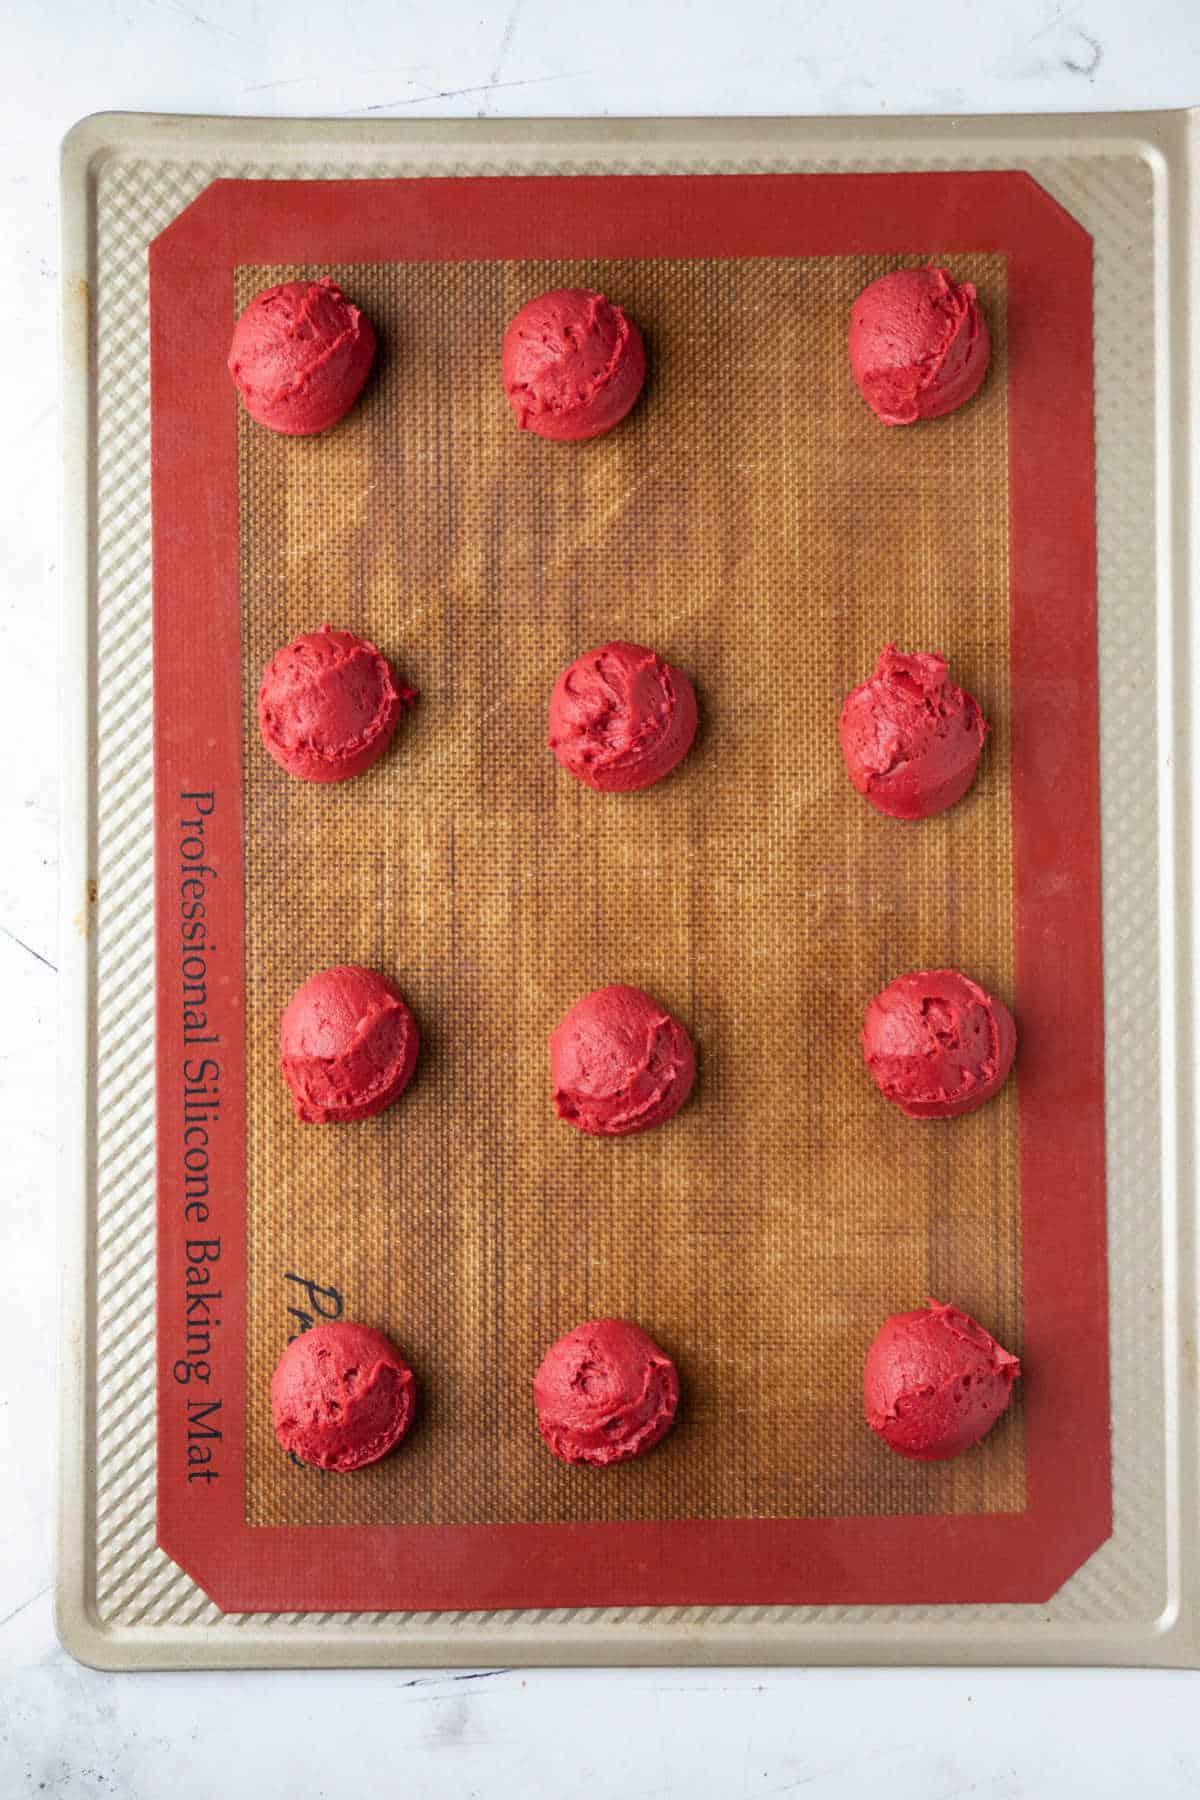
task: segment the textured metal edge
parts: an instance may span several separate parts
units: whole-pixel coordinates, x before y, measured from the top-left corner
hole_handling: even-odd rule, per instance
[[[64,315],[63,771],[62,1056],[64,1111],[61,1176],[62,1357],[58,1619],[65,1644],[80,1659],[105,1668],[438,1664],[501,1660],[510,1663],[1060,1662],[1188,1666],[1200,1659],[1197,1619],[1196,1245],[1192,1188],[1194,1129],[1190,1090],[1194,1017],[1189,704],[1200,700],[1189,662],[1189,580],[1196,576],[1186,508],[1196,483],[1195,372],[1200,345],[1195,310],[1197,216],[1192,174],[1200,128],[1195,114],[1127,115],[1041,119],[409,122],[405,123],[202,120],[111,115],[84,121],[68,138],[63,157]],[[110,151],[181,158],[271,155],[282,167],[319,155],[331,170],[372,150],[440,173],[528,156],[543,171],[555,157],[616,168],[744,158],[746,163],[842,151],[866,161],[967,152],[974,158],[1133,153],[1156,159],[1166,179],[1168,219],[1158,238],[1163,293],[1171,294],[1170,347],[1159,366],[1160,436],[1161,501],[1173,539],[1160,543],[1159,693],[1166,765],[1161,822],[1165,1242],[1163,1268],[1168,1457],[1169,1605],[1153,1625],[1058,1624],[1041,1608],[983,1641],[974,1622],[784,1624],[769,1609],[741,1609],[737,1620],[697,1617],[694,1609],[640,1609],[616,1618],[584,1613],[297,1619],[290,1615],[223,1620],[201,1602],[189,1623],[117,1626],[101,1624],[94,1602],[94,1320],[88,1271],[94,1263],[96,1217],[87,1177],[95,953],[73,922],[94,863],[95,795],[90,763],[93,629],[90,595],[95,526],[87,355],[93,331],[78,303],[94,266],[92,195],[97,171]]]
[[[1181,1663],[1200,1667],[1200,1222],[1197,1217],[1197,1151],[1200,1144],[1200,1115],[1196,1103],[1200,1016],[1200,930],[1197,806],[1200,794],[1200,670],[1195,643],[1197,607],[1200,603],[1200,107],[1177,116],[1165,283],[1170,299],[1171,355],[1159,370],[1163,411],[1175,453],[1169,504],[1172,532],[1167,547],[1171,577],[1164,581],[1161,682],[1172,687],[1172,712],[1165,747],[1170,774],[1170,805],[1164,809],[1163,834],[1173,834],[1173,860],[1163,863],[1162,911],[1164,926],[1173,919],[1170,1006],[1164,1006],[1164,1031],[1174,1031],[1168,1070],[1173,1072],[1174,1119],[1163,1136],[1168,1143],[1164,1188],[1168,1210],[1164,1362],[1168,1373],[1168,1400],[1178,1437],[1168,1464],[1168,1507],[1176,1525],[1177,1565],[1171,1572],[1177,1612],[1172,1628]]]
[[[93,1088],[89,1054],[94,1019],[89,894],[93,867],[92,708],[93,619],[90,571],[93,527],[90,380],[92,330],[90,295],[92,162],[106,133],[77,128],[64,145],[61,175],[60,413],[64,487],[60,520],[61,583],[59,661],[60,723],[59,1053],[58,1238],[59,1307],[58,1380],[58,1498],[54,1594],[56,1622],[63,1644],[81,1660],[100,1666],[132,1666],[123,1655],[110,1661],[111,1646],[89,1603],[92,1532],[90,1460],[94,1329],[92,1285],[87,1276],[94,1249],[94,1199],[89,1183],[88,1120]]]

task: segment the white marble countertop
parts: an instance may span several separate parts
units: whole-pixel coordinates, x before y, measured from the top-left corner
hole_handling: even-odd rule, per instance
[[[611,0],[602,13],[541,1],[289,0],[8,0],[0,33],[0,186],[8,285],[7,435],[0,446],[0,613],[11,743],[22,750],[1,795],[0,982],[7,997],[0,1047],[0,1165],[6,1169],[0,1326],[0,1800],[26,1794],[144,1800],[293,1796],[669,1796],[721,1800],[796,1793],[930,1800],[1194,1795],[1200,1785],[1200,1676],[1095,1672],[521,1671],[108,1676],[79,1667],[56,1646],[49,1598],[55,1261],[53,1217],[56,774],[51,718],[57,620],[57,143],[73,120],[95,110],[395,116],[435,115],[962,112],[1151,108],[1200,103],[1200,35],[1195,0],[994,0],[989,8],[919,9],[909,1]]]

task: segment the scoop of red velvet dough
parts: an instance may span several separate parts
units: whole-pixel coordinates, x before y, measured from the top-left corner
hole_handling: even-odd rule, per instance
[[[407,1434],[414,1418],[416,1393],[412,1371],[382,1331],[339,1320],[315,1327],[290,1341],[271,1378],[270,1397],[274,1429],[281,1446],[303,1462],[326,1470],[346,1472],[364,1467],[388,1454]]]
[[[540,1433],[550,1450],[562,1461],[602,1467],[629,1460],[650,1449],[662,1438],[674,1420],[679,1398],[678,1374],[672,1362],[647,1333],[634,1324],[614,1319],[602,1319],[575,1327],[549,1348],[534,1378],[534,1397]]]
[[[887,1318],[868,1351],[864,1377],[864,1395],[867,1423],[894,1451],[918,1460],[943,1460],[975,1446],[991,1429],[1010,1402],[1012,1385],[1021,1373],[1018,1359],[1003,1349],[983,1327],[960,1309],[929,1299],[926,1310],[901,1313]]]
[[[947,809],[961,799],[973,781],[988,727],[974,698],[949,680],[946,659],[939,653],[900,655],[890,643],[882,652],[871,677],[847,695],[840,718],[840,743],[852,784],[879,812],[907,821],[927,818]]]
[[[558,1116],[587,1134],[598,1136],[627,1135],[652,1128],[672,1118],[688,1099],[695,1076],[695,1053],[686,1029],[641,989],[616,984],[592,992],[575,1004],[552,1033],[550,1043],[553,1100]]]
[[[365,384],[375,352],[375,336],[370,320],[346,299],[330,276],[315,281],[299,280],[283,283],[256,294],[236,323],[227,364],[249,415],[265,427],[289,435],[311,435],[332,426],[348,412]]]
[[[975,1110],[996,1094],[1010,1072],[1016,1048],[1016,1027],[1007,1006],[964,975],[952,969],[909,973],[896,979],[870,1002],[864,1019],[862,1043],[868,1069],[880,1092],[911,1117],[946,1119]]]
[[[896,269],[873,282],[859,294],[852,307],[849,337],[850,359],[854,378],[864,399],[885,425],[903,425],[949,413],[973,396],[985,377],[991,351],[986,321],[971,283],[955,283],[945,270],[931,264],[925,267]]]
[[[562,673],[552,692],[547,743],[562,766],[590,788],[607,792],[628,792],[646,788],[667,776],[689,752],[697,727],[697,704],[691,682],[682,671],[663,661],[652,649],[623,642],[612,642],[582,655]]]
[[[520,429],[554,440],[584,440],[606,433],[629,413],[641,392],[645,373],[644,345],[636,324],[602,295],[581,287],[549,291],[527,302],[514,317],[505,334],[502,356],[502,383]]]
[[[281,1067],[301,1121],[323,1123],[359,1120],[380,1112],[402,1093],[413,1075],[419,1047],[417,1025],[397,987],[376,971],[355,965],[341,965],[314,973],[293,995],[283,1014],[280,1031]]]
[[[391,743],[402,709],[416,704],[417,690],[398,685],[389,662],[373,644],[355,634],[325,625],[319,631],[304,634],[277,652],[263,673],[258,699],[258,719],[263,742],[270,755],[293,777],[330,784],[361,774],[382,757]]]

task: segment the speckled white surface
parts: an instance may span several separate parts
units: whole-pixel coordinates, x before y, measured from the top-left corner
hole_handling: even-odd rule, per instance
[[[477,1676],[385,1673],[104,1676],[78,1667],[57,1648],[48,1604],[54,1294],[52,1198],[56,774],[50,721],[56,621],[56,149],[64,129],[82,114],[101,109],[292,114],[884,113],[1158,107],[1200,102],[1200,37],[1193,0],[1094,0],[1073,6],[1035,0],[935,12],[896,0],[841,4],[614,4],[603,12],[527,0],[494,11],[460,1],[266,5],[250,0],[9,0],[0,50],[0,193],[9,271],[0,598],[13,772],[2,794],[5,854],[0,860],[0,966],[7,1028],[0,1037],[0,1157],[6,1172],[0,1334],[0,1800],[19,1795],[191,1796],[596,1794],[729,1797],[790,1793],[979,1796],[1194,1794],[1200,1781],[1199,1676],[1160,1674],[730,1672],[481,1673]]]

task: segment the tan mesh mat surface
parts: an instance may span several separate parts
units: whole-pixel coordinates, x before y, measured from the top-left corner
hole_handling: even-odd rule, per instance
[[[1015,1350],[1021,1348],[1016,1091],[953,1125],[910,1123],[875,1095],[860,1062],[858,1026],[868,996],[902,970],[949,963],[1012,996],[1012,910],[1007,733],[1008,599],[1003,257],[955,257],[954,273],[979,283],[995,341],[994,369],[977,401],[937,425],[887,431],[855,395],[844,354],[848,306],[883,259],[369,265],[331,271],[377,324],[382,352],[362,404],[327,437],[289,441],[241,420],[239,457],[245,690],[249,1268],[248,1518],[254,1523],[467,1522],[1020,1510],[1025,1500],[1019,1405],[979,1451],[950,1465],[912,1465],[880,1446],[861,1421],[861,1358],[881,1317],[933,1294],[966,1305]],[[419,1373],[423,1417],[401,1454],[351,1479],[295,1467],[274,1443],[266,1400],[270,1372],[307,1297],[292,1275],[341,1293],[345,1314],[392,1333]],[[942,648],[995,727],[975,790],[951,815],[911,827],[881,819],[849,788],[836,743],[839,703],[890,636],[904,649]],[[252,708],[261,668],[282,641],[327,621],[368,634],[423,696],[386,759],[364,778],[331,788],[290,781],[261,750]],[[589,446],[553,445],[517,435],[498,380],[504,323],[531,293],[568,282],[595,285],[626,306],[646,331],[652,379],[627,425]],[[651,644],[694,675],[703,715],[697,749],[669,782],[636,796],[599,796],[573,782],[544,748],[546,704],[557,672],[581,650],[616,636]],[[695,1098],[668,1127],[622,1143],[588,1140],[554,1118],[549,1098],[546,1035],[577,996],[612,980],[644,985],[690,1027],[702,1060]],[[339,960],[372,964],[397,979],[419,1019],[424,1048],[411,1090],[379,1119],[325,1129],[296,1123],[277,1066],[277,1019],[297,983]],[[529,1383],[544,1347],[571,1324],[607,1312],[639,1320],[679,1361],[685,1396],[675,1432],[644,1461],[601,1473],[556,1465],[534,1429]],[[237,306],[267,283],[317,269],[240,269]]]

